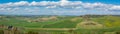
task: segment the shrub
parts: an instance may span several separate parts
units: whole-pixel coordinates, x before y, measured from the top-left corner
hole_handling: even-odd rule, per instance
[[[4,31],[2,30],[0,30],[0,34],[4,34]]]
[[[38,34],[38,32],[29,31],[27,34]]]

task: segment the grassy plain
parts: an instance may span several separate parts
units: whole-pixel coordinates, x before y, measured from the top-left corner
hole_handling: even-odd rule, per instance
[[[34,16],[36,17],[30,16],[0,16],[0,25],[11,26],[17,27],[23,30],[23,31],[27,31],[27,32],[31,31],[40,32],[52,32],[52,34],[56,34],[54,33],[61,34],[59,33],[66,34],[72,33],[75,34],[80,34],[78,33],[85,34],[89,34],[93,32],[94,34],[96,32],[102,34],[104,31],[104,33],[107,32],[114,32],[118,31],[119,33],[120,29],[119,30],[120,26],[120,22],[119,19],[120,21],[120,16],[109,16],[103,15],[105,16],[98,16],[94,15],[90,16],[87,17],[90,17],[91,21],[93,21],[103,25],[103,28],[101,29],[84,29],[75,27],[78,25],[76,24],[78,24],[85,20],[85,18],[84,20],[82,16]]]

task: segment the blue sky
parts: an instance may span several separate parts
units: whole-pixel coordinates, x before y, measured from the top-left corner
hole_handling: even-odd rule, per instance
[[[105,15],[105,14],[120,15],[120,0],[0,0],[0,14],[11,15],[79,15],[92,14]]]
[[[120,0],[67,0],[70,1],[76,1],[89,2],[91,3],[98,2],[110,4],[113,4],[120,5]],[[0,0],[0,3],[4,3],[13,2],[26,1],[30,2],[35,1],[39,2],[42,1],[61,1],[59,0]]]

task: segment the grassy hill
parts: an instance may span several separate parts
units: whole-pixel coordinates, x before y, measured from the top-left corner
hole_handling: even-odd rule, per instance
[[[30,17],[26,16],[28,17],[24,16],[1,16],[0,19],[0,25],[12,26],[22,28],[27,28],[23,31],[32,31],[47,32],[54,32],[54,33],[58,32],[62,32],[62,33],[67,31],[64,31],[64,30],[68,30],[67,33],[69,30],[70,29],[75,29],[77,25],[78,24],[84,21],[85,20],[81,17],[83,16],[54,16],[54,19],[53,16],[37,16],[35,17],[31,16],[33,17],[28,16]],[[102,16],[95,16],[97,15],[93,16],[94,15],[90,16],[87,17],[90,17],[90,20],[98,23],[104,25],[104,28],[102,29],[95,29],[96,32],[99,31],[97,32],[102,31],[109,31],[107,32],[114,31],[119,31],[120,29],[119,30],[120,26],[120,24],[119,26],[120,22],[119,19],[120,21],[120,16],[104,16],[106,15]],[[74,30],[74,32],[82,32],[87,31],[87,33],[92,32],[90,31],[94,31],[94,29],[76,29],[78,30]],[[42,28],[47,28],[44,30],[40,29]],[[55,28],[51,30],[51,29],[48,28]],[[65,29],[62,30],[63,27]]]
[[[80,16],[78,19],[78,16],[66,17],[56,17],[59,19],[55,20],[50,21],[52,20],[50,20],[42,22],[41,21],[39,22],[28,22],[26,19],[26,18],[30,20],[34,20],[38,18],[44,18],[42,17],[37,17],[33,18],[29,17],[11,17],[7,16],[7,17],[0,18],[0,24],[3,25],[1,24],[5,25],[9,25],[23,27],[28,27],[32,28],[30,27],[43,28],[74,28],[77,26],[75,25],[79,23],[83,20]],[[120,18],[119,16],[100,16],[98,17],[91,17],[91,20],[102,24],[106,26],[107,27],[111,27],[116,26],[114,27],[120,26],[119,23],[120,25],[120,20],[119,22]],[[77,18],[76,21],[70,21],[75,18],[76,18]],[[48,18],[48,17],[47,16],[47,18]]]

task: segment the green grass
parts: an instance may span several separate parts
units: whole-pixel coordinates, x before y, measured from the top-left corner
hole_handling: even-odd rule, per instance
[[[41,27],[46,28],[75,28],[77,26],[75,25],[79,23],[83,20],[82,19],[78,19],[80,20],[73,22],[69,20],[76,17],[67,17],[63,18],[63,19],[59,17],[59,20],[55,21],[51,21],[41,22],[36,22],[30,23],[22,19],[25,17],[20,18],[22,17],[17,17],[15,18],[4,18],[0,19],[0,24],[9,25],[7,26],[12,25],[18,27],[18,26],[21,27],[36,28],[43,28]],[[120,20],[119,22],[120,18],[120,17],[112,16],[106,16],[104,17],[92,18],[93,21],[97,22],[106,26],[107,27],[116,27],[120,26],[119,23],[120,25]],[[19,18],[19,19],[18,20],[18,18]],[[33,19],[33,18],[32,17],[32,19]],[[35,19],[35,18],[34,17],[34,19]]]
[[[28,22],[25,20],[23,19],[26,17],[20,17],[6,18],[0,18],[0,25],[5,25],[10,26],[11,25],[16,27],[25,28],[76,28],[77,24],[83,21],[83,19],[80,19],[74,22],[75,21],[71,21],[72,18],[76,18],[72,16],[73,17],[68,16],[70,17],[64,17],[66,18],[60,17],[59,17],[57,21],[52,20],[43,22],[31,22],[33,23]],[[120,17],[116,16],[104,16],[100,17],[92,17],[92,19],[91,20],[99,23],[105,26],[103,29],[78,29],[73,32],[81,33],[84,32],[82,33],[87,32],[87,34],[89,34],[92,30],[94,32],[95,31],[99,33],[100,32],[109,32],[120,31],[120,24],[119,26],[120,22],[119,19],[120,21]],[[27,30],[27,29],[24,31],[33,31],[46,32],[63,32],[61,33],[65,32],[69,32],[67,31],[63,31],[51,30],[47,31],[49,30],[45,31],[47,30]],[[35,19],[40,17],[35,17],[37,18],[30,18],[34,20]],[[18,18],[19,18],[19,19],[18,20]]]
[[[70,19],[65,19],[63,20],[62,20],[54,24],[46,25],[45,24],[44,28],[75,28],[77,23],[80,23],[81,22],[81,18],[79,21],[75,22],[70,21]]]

